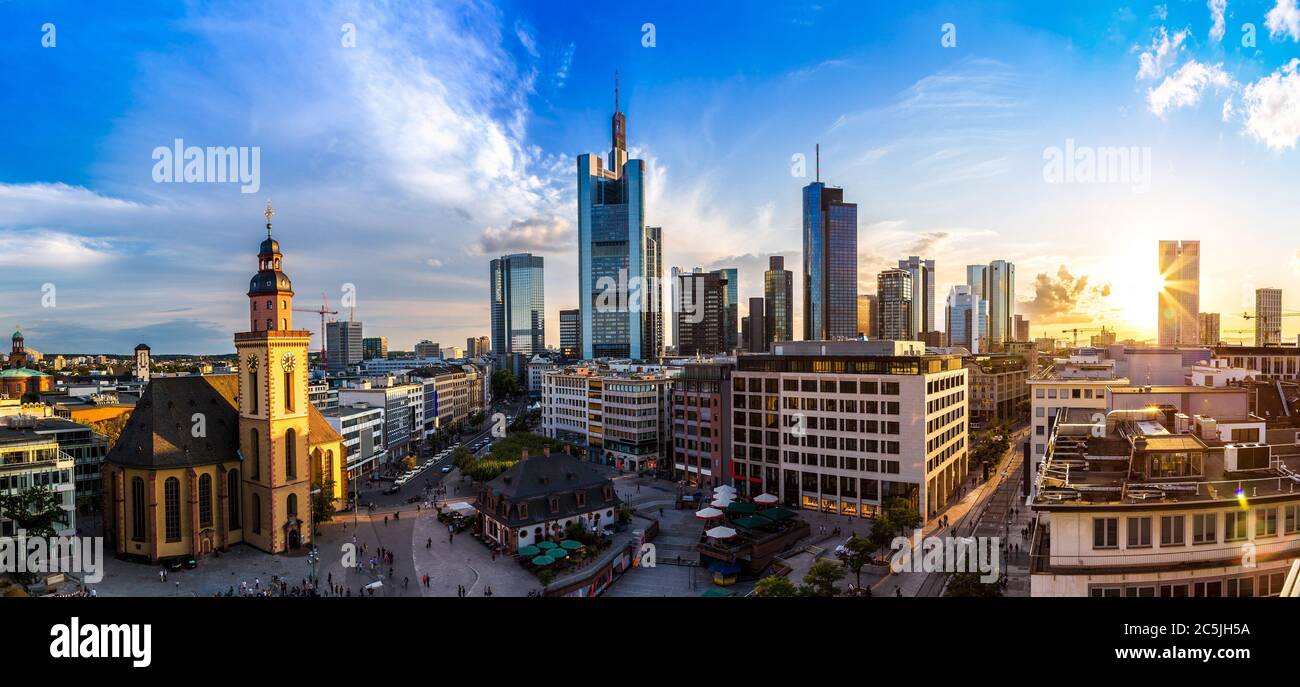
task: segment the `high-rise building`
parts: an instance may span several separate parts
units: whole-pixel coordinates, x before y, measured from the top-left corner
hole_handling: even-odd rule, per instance
[[[729,352],[727,329],[730,321],[727,305],[727,279],[725,270],[705,272],[699,268],[689,271],[672,268],[673,290],[678,300],[674,305],[676,348],[678,355],[715,355]]]
[[[913,287],[911,275],[908,271],[900,269],[889,269],[879,273],[877,283],[878,313],[876,317],[878,321],[879,338],[885,340],[915,340],[915,333],[912,327],[914,321],[911,310],[913,302]]]
[[[769,343],[776,341],[789,341],[794,339],[793,318],[793,273],[785,269],[783,256],[769,256],[769,269],[764,274],[764,297],[766,336]]]
[[[1160,240],[1158,246],[1158,269],[1165,284],[1158,294],[1158,337],[1160,345],[1196,345],[1199,340],[1198,316],[1199,312],[1199,241]]]
[[[907,260],[898,260],[898,268],[906,270],[912,275],[913,295],[912,315],[913,319],[912,329],[916,334],[918,339],[922,339],[924,334],[935,330],[935,260],[926,260],[916,256],[910,256]]]
[[[707,489],[731,482],[732,387],[730,379],[734,362],[690,362],[683,366],[683,372],[674,385],[672,400],[672,432],[673,478],[691,487]]]
[[[856,338],[857,334],[857,204],[843,202],[843,189],[827,186],[819,180],[819,160],[817,180],[803,188],[802,231],[803,235],[804,341]]]
[[[1014,320],[1016,297],[1014,264],[1003,260],[995,260],[983,270],[983,297],[988,301],[989,319],[989,339],[991,343],[1002,343],[1015,338]]]
[[[972,353],[984,353],[988,324],[987,301],[975,294],[969,285],[954,285],[950,289],[947,299],[946,312],[946,329],[950,345],[964,347]]]
[[[1260,288],[1255,291],[1255,346],[1276,345],[1281,343],[1282,317],[1282,290],[1274,288]]]
[[[586,446],[589,460],[627,470],[663,470],[666,474],[672,472],[667,462],[672,452],[672,395],[675,379],[664,372],[639,371],[635,372],[581,367],[569,367],[542,371],[542,431],[547,437]],[[715,436],[714,441],[726,440]]]
[[[1217,346],[1221,341],[1220,313],[1198,313],[1198,343],[1202,345]]]
[[[327,322],[326,327],[328,366],[328,372],[335,373],[346,371],[347,367],[359,363],[364,359],[363,348],[362,322],[358,321]]]
[[[617,82],[612,123],[612,145],[607,164],[597,155],[585,154],[578,157],[578,208],[579,286],[582,358],[601,357],[655,359],[663,356],[662,277],[662,229],[645,225],[645,168],[643,160],[627,159],[625,115],[619,110]]]
[[[879,330],[876,315],[878,311],[878,297],[874,294],[859,294],[858,299],[858,336],[870,339],[877,339]]]
[[[970,286],[974,295],[987,299],[987,297],[984,292],[984,277],[987,265],[968,265],[966,268],[966,285]]]
[[[1030,341],[1030,320],[1019,314],[1013,316],[1014,341]]]
[[[560,347],[561,355],[566,358],[577,358],[581,356],[582,349],[581,340],[581,313],[579,309],[571,309],[559,311],[560,339]]]
[[[363,339],[363,359],[373,359],[377,358],[382,359],[387,357],[388,347],[387,336],[379,336],[377,337],[367,337]]]
[[[494,354],[518,353],[528,355],[541,352],[545,349],[544,336],[544,288],[543,257],[526,253],[503,256],[490,262],[490,269],[492,345]]]
[[[725,281],[724,295],[725,299],[723,306],[725,315],[727,319],[724,329],[726,341],[726,351],[731,351],[740,346],[738,331],[739,323],[739,277],[737,268],[724,268],[717,270]]]
[[[766,352],[769,348],[769,343],[766,337],[765,310],[764,299],[752,296],[749,300],[749,313],[746,319],[749,323],[746,341],[742,342],[745,349],[750,352]]]

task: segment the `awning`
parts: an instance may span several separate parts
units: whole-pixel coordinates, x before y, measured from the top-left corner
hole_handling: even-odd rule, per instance
[[[753,514],[757,511],[757,507],[754,504],[745,502],[733,502],[727,509],[727,514],[731,516],[740,515],[749,515]]]

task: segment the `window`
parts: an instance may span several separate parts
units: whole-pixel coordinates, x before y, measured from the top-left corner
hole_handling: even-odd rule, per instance
[[[239,484],[239,474],[237,470],[231,470],[227,476],[228,483],[227,490],[227,495],[229,515],[229,529],[232,530],[240,529],[241,525],[240,511]]]
[[[1148,548],[1152,546],[1152,535],[1151,531],[1152,521],[1150,517],[1130,517],[1126,519],[1127,533],[1127,548]]]
[[[290,428],[285,432],[285,472],[286,480],[292,480],[296,478],[296,433],[294,429]]]
[[[1205,544],[1217,542],[1217,514],[1212,513],[1208,514],[1197,514],[1192,516],[1193,526],[1193,544]]]
[[[292,371],[285,371],[283,376],[284,390],[284,408],[286,412],[294,412],[294,383]]]
[[[1284,534],[1294,534],[1300,531],[1300,506],[1286,506],[1284,509]]]
[[[1236,541],[1245,540],[1248,534],[1247,525],[1247,513],[1244,511],[1230,511],[1225,514],[1225,541]]]
[[[1185,542],[1185,516],[1180,515],[1176,516],[1162,516],[1160,523],[1160,542],[1161,546],[1182,546]]]
[[[246,456],[246,460],[251,460],[252,469],[251,472],[251,477],[254,481],[260,479],[260,443],[258,430],[254,428],[250,430],[250,455]]]
[[[1277,535],[1277,508],[1256,508],[1255,513],[1256,537],[1271,537]]]
[[[261,534],[261,500],[259,494],[253,494],[251,499],[252,515],[252,532],[256,534]]]
[[[181,537],[180,514],[180,486],[178,478],[172,477],[166,479],[164,483],[164,514],[165,536],[168,541],[179,541]]]
[[[257,374],[255,370],[249,372],[249,386],[247,391],[250,414],[256,415],[258,411]]]
[[[201,526],[207,527],[212,525],[212,480],[210,475],[205,473],[200,475],[198,485],[198,494],[199,522]]]
[[[1118,518],[1093,518],[1094,536],[1094,548],[1102,549],[1111,548],[1118,548]]]
[[[297,495],[290,493],[287,498],[286,503],[287,515],[296,517],[298,513]]]
[[[134,477],[131,482],[132,504],[132,538],[137,541],[144,541],[147,535],[146,522],[145,483],[141,477]]]

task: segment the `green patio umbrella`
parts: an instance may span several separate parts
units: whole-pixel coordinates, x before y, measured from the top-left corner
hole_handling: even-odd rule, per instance
[[[560,547],[570,551],[575,551],[584,547],[583,543],[573,540],[567,540],[567,539],[560,542]]]
[[[544,550],[548,550],[556,548],[557,545],[551,541],[542,541],[537,544],[538,547]]]
[[[745,502],[735,502],[726,508],[727,515],[749,515],[754,514],[757,510],[757,508],[754,504]]]
[[[780,522],[793,517],[795,514],[791,511],[781,507],[775,507],[759,511],[758,515],[774,522]]]
[[[774,521],[754,515],[744,517],[733,519],[733,524],[746,529],[754,529],[773,526]]]
[[[519,555],[527,557],[533,557],[539,555],[541,551],[540,547],[530,545],[519,548],[518,553]]]
[[[546,555],[558,560],[568,556],[569,552],[563,548],[557,547],[547,551]]]
[[[542,555],[532,559],[531,563],[538,566],[546,566],[555,563],[555,559],[550,556],[546,555]]]

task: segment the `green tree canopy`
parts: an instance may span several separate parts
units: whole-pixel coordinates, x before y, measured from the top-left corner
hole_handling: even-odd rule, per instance
[[[800,595],[815,597],[833,597],[839,595],[840,591],[837,585],[838,581],[844,577],[845,573],[844,567],[832,560],[820,560],[812,565],[803,578],[804,583],[800,590]]]
[[[755,596],[775,598],[786,597],[794,597],[798,595],[798,591],[793,583],[784,576],[774,575],[769,575],[758,580],[754,588]]]

